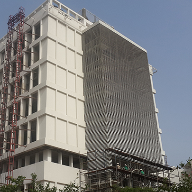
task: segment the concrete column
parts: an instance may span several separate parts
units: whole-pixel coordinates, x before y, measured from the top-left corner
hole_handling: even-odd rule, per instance
[[[19,145],[22,145],[22,133],[21,126],[19,126],[18,136],[18,147],[21,147]]]
[[[32,43],[35,39],[35,34],[34,36],[35,32],[35,28],[36,27],[32,26]]]
[[[29,165],[30,163],[30,156],[25,156],[25,166]]]
[[[51,162],[51,158],[52,160],[51,155],[51,150],[47,149],[43,151],[43,160]]]
[[[73,167],[73,155],[69,155],[69,166],[72,167]]]
[[[24,114],[23,107],[23,99],[21,99],[20,102],[20,119],[23,119]],[[23,85],[24,87],[23,83],[24,84],[23,78],[24,79],[23,77],[22,79],[22,89],[24,88]],[[21,90],[22,91],[23,93],[23,90]]]
[[[52,0],[48,0],[51,5],[52,5],[53,1]]]
[[[34,63],[34,50],[32,46],[31,49],[31,67]],[[33,37],[35,35],[32,35],[32,39]]]
[[[58,154],[58,164],[62,164],[62,153],[60,151]]]
[[[27,131],[27,143],[28,145],[31,141],[31,124],[32,123],[28,122]]]
[[[31,115],[32,113],[32,97],[31,99],[32,95],[29,95],[29,104],[28,111],[28,115]]]
[[[39,153],[36,153],[35,156],[35,163],[38,163],[39,161]]]
[[[22,159],[18,159],[18,168],[20,168],[22,164]]]
[[[2,167],[2,172],[4,173],[6,170],[6,164],[3,164]]]
[[[39,140],[39,118],[37,118],[37,124],[36,124],[36,140]],[[39,98],[39,94],[41,93],[38,91],[38,98]],[[38,101],[40,101],[38,100]],[[39,102],[38,102],[39,103]],[[39,109],[38,109],[39,110]]]
[[[42,28],[43,24],[41,19],[40,22],[40,35],[41,37],[43,32]]]
[[[83,169],[83,159],[80,159],[80,169]]]

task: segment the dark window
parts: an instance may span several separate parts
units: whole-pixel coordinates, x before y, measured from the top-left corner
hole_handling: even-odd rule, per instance
[[[15,61],[12,65],[12,78],[15,77],[16,73],[16,63]]]
[[[4,62],[5,56],[5,51],[2,51],[1,54],[1,64],[5,63]]]
[[[80,162],[78,157],[73,157],[73,167],[78,168],[80,168]]]
[[[25,47],[25,35],[23,35],[22,48],[23,50]]]
[[[10,146],[11,136],[11,132],[10,131],[5,134],[7,134],[6,141],[7,141],[6,144],[6,151],[9,151],[10,150]]]
[[[27,43],[28,45],[31,44],[32,40],[32,30],[31,30],[26,33],[27,35]]]
[[[52,162],[57,163],[58,163],[58,152],[52,150]]]
[[[21,119],[20,118],[20,102],[18,102],[18,111],[17,120]]]
[[[38,61],[39,59],[39,44],[35,46],[34,46],[33,50],[34,58],[34,63]]]
[[[25,53],[26,59],[25,66],[27,67],[31,66],[31,49],[28,49]]]
[[[33,72],[33,87],[37,86],[38,84],[38,73],[39,71],[37,67]]]
[[[22,91],[22,78],[20,78],[19,91],[19,95],[21,95]]]
[[[15,145],[16,143],[15,148],[18,148],[18,143],[19,133],[19,129],[16,129],[16,133],[15,131],[16,135],[15,140],[16,138]]]
[[[23,108],[24,116],[27,117],[28,115],[29,99],[27,99],[29,98],[23,100]]]
[[[14,55],[18,54],[17,53],[17,42],[16,40],[13,44]]]
[[[30,73],[26,75],[25,76],[25,91],[29,91],[30,87]]]
[[[26,145],[27,143],[27,124],[26,124],[24,125],[23,126],[23,134],[24,138],[23,141],[23,145]]]
[[[22,158],[21,161],[21,167],[24,167],[25,165],[25,158]]]
[[[69,155],[65,154],[62,154],[62,165],[70,166],[69,165]]]
[[[40,23],[36,25],[35,28],[35,40],[39,38],[40,36]]]
[[[34,94],[32,94],[32,114],[36,112],[37,112],[37,102],[38,94],[36,93]]]
[[[39,162],[43,161],[43,152],[40,152],[39,155]]]
[[[12,118],[13,110],[13,106],[12,106],[10,107],[9,108],[9,118],[8,125],[11,125],[12,123]]]
[[[34,164],[35,162],[35,154],[31,154],[33,155],[30,155],[30,164]]]
[[[0,70],[0,86],[2,83],[3,73],[3,69],[1,72]]]
[[[15,85],[11,84],[11,91],[10,96],[10,100],[12,100],[14,96],[14,86]]]
[[[36,141],[36,126],[37,122],[38,121],[34,120],[32,121],[31,122],[31,138],[30,142],[32,142]]]
[[[18,169],[18,159],[15,159],[14,162],[14,169]]]
[[[0,151],[1,155],[3,152],[3,144],[4,138],[4,134],[0,134]]]

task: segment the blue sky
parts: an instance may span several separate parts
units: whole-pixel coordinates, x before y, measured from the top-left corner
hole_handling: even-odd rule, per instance
[[[168,165],[176,165],[192,156],[191,152],[192,144],[192,116],[191,114],[192,104],[191,100],[192,96],[192,90],[190,85],[192,81],[192,24],[192,0],[104,0],[59,0],[64,4],[73,10],[77,12],[83,8],[87,9],[112,26],[118,31],[147,50],[149,63],[159,71],[153,75],[154,87],[157,90],[156,97],[157,108],[159,109],[159,119],[160,127],[163,131],[162,136],[163,147],[168,157]],[[0,12],[0,37],[4,36],[7,31],[7,23],[9,15],[17,13],[19,7],[22,6],[25,8],[26,17],[37,7],[45,1],[43,0],[9,0],[1,1]]]

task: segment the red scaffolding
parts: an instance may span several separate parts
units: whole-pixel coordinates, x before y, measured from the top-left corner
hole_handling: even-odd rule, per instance
[[[16,140],[16,135],[17,121],[19,116],[19,112],[18,111],[19,107],[18,98],[20,94],[20,73],[22,69],[22,52],[23,40],[24,20],[25,16],[23,7],[20,7],[18,13],[13,16],[9,16],[8,25],[8,30],[6,48],[6,57],[4,67],[3,82],[2,91],[1,112],[1,117],[0,138],[0,155],[2,155],[4,147],[3,145],[5,138],[4,140],[4,135],[6,123],[7,104],[8,100],[8,94],[9,96],[8,89],[9,81],[12,64],[11,62],[12,60],[11,55],[12,57],[13,45],[13,32],[16,31],[17,35],[17,46],[18,47],[14,48],[16,52],[16,66],[14,82],[14,86],[13,103],[12,101],[13,107],[11,124],[11,128],[10,133],[11,133],[10,140],[6,139],[6,143],[9,143],[8,160],[8,168],[7,183],[9,183],[9,177],[13,177],[14,159]]]

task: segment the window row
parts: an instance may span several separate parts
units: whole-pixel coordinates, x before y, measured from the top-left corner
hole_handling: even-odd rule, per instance
[[[80,168],[85,170],[87,169],[86,164],[86,159],[81,158],[77,155],[71,154],[73,153],[64,152],[60,152],[53,150],[44,150],[37,153],[33,153],[33,152],[28,156],[15,157],[13,170],[14,169],[16,169],[30,165],[43,161],[50,161],[50,162],[59,164],[76,168],[80,169]],[[5,163],[3,163],[0,167],[0,173],[4,173],[8,171],[8,165]]]
[[[29,30],[25,32],[24,33],[23,37],[21,41],[22,41],[22,49],[23,49],[28,46],[35,40],[39,38],[41,36],[40,23],[38,23]],[[26,61],[28,61],[28,66],[30,66],[31,61],[31,57],[29,53],[32,53],[34,54],[34,58],[33,56],[34,62],[32,63],[34,63],[38,60],[39,56],[39,45],[37,45],[33,47],[33,52],[30,50],[32,49],[27,50],[26,53],[27,57]],[[16,39],[13,43],[12,50],[12,56],[15,56],[17,53],[17,47],[18,43]],[[0,54],[0,64],[4,64],[6,56],[5,50],[2,50]]]
[[[17,120],[21,119],[20,118],[20,117],[24,118],[38,111],[38,93],[36,92],[31,95],[23,99],[22,100],[22,105],[20,100],[18,103],[17,105],[16,103],[17,115]],[[12,121],[13,113],[13,105],[11,105],[8,109],[8,125],[11,125]]]

